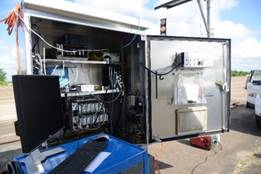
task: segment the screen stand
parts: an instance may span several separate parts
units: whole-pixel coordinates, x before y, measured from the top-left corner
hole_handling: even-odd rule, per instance
[[[27,173],[34,174],[40,174],[44,173],[44,169],[42,163],[42,161],[46,159],[47,157],[66,151],[63,148],[59,147],[55,148],[53,148],[53,149],[42,152],[40,152],[38,148],[30,153],[24,160],[23,163],[24,161],[27,171]]]

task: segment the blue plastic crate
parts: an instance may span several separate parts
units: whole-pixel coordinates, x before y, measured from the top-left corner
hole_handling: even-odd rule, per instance
[[[110,136],[107,148],[103,151],[111,153],[94,171],[93,174],[117,174],[121,173],[125,174],[132,173],[140,171],[145,174],[149,174],[149,157],[146,150],[117,138],[112,136]],[[102,134],[100,134],[88,137],[68,143],[59,146],[65,149],[65,152],[60,154],[55,155],[48,158],[42,163],[46,173],[50,172],[54,168],[58,165],[71,154],[76,151],[76,149],[89,140]],[[27,174],[25,165],[22,162],[27,155],[23,155],[14,159],[19,162],[20,167],[21,167],[25,174]],[[89,172],[84,172],[87,173]]]

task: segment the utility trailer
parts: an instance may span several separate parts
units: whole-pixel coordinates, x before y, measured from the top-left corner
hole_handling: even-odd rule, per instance
[[[95,132],[107,132],[130,142],[144,144],[159,140],[169,140],[206,134],[224,132],[229,130],[230,120],[230,71],[231,47],[230,39],[146,35],[147,24],[138,19],[107,12],[94,10],[71,2],[27,0],[22,3],[24,30],[19,32],[21,52],[19,70],[20,74],[56,75],[60,76],[61,95],[64,103],[64,114],[65,126],[63,133],[65,138],[91,134]],[[58,48],[51,48],[46,42]]]

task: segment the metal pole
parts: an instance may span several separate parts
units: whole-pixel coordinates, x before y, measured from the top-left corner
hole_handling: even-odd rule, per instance
[[[197,0],[198,5],[200,10],[201,16],[203,20],[205,28],[207,33],[207,37],[211,36],[210,35],[209,27],[205,17],[203,11],[202,7],[201,2],[200,0]]]
[[[211,3],[210,5],[211,1],[212,0],[206,0],[207,6],[206,5],[207,10],[206,8],[207,14],[207,26],[208,30],[207,35],[209,39],[211,36],[211,30],[210,15],[210,7]]]

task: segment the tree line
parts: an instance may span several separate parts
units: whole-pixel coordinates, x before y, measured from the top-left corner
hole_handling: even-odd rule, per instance
[[[242,71],[233,70],[232,73],[233,78],[234,77],[241,76],[245,76],[250,74],[250,72]]]
[[[5,85],[7,83],[6,80],[6,74],[3,69],[0,68],[0,85]]]

